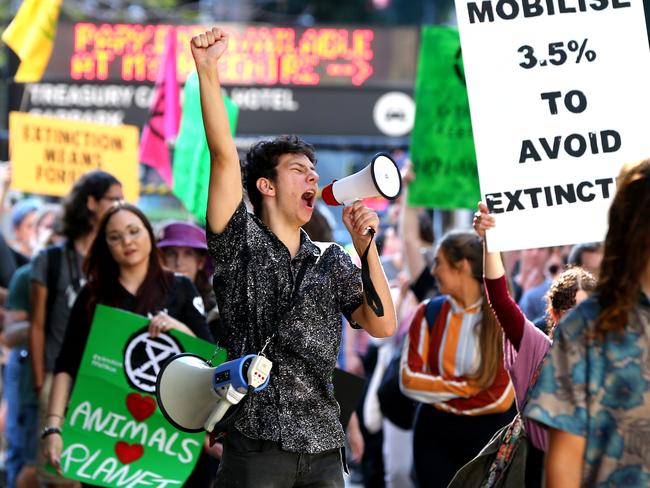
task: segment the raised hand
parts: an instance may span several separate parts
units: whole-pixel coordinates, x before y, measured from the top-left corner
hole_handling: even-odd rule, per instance
[[[489,214],[487,205],[482,202],[478,202],[478,211],[474,214],[473,223],[473,227],[475,231],[481,239],[484,239],[485,237],[486,230],[495,227],[495,221],[493,216]]]
[[[209,68],[216,68],[217,61],[221,58],[227,47],[228,41],[228,34],[223,30],[214,26],[211,30],[197,36],[192,37],[191,42],[191,50],[197,69],[202,67]]]
[[[357,252],[365,250],[364,246],[370,241],[370,235],[368,231],[369,227],[377,231],[379,226],[379,219],[376,213],[363,205],[362,201],[355,201],[351,206],[346,206],[343,212],[343,221],[351,236]]]

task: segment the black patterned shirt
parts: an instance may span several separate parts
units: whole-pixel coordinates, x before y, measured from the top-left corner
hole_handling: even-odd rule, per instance
[[[363,302],[360,269],[353,264],[349,255],[338,244],[316,245],[301,230],[301,245],[293,260],[287,248],[265,224],[248,212],[242,201],[222,233],[207,232],[209,253],[215,264],[214,288],[223,324],[229,360],[260,352],[268,338],[273,337],[264,354],[274,363],[268,388],[248,396],[235,426],[242,433],[253,438],[278,442],[285,451],[314,453],[341,447],[344,441],[344,433],[339,418],[339,407],[333,395],[332,376],[338,354],[342,329],[341,312],[348,318]],[[297,277],[299,282],[297,289],[293,290]]]

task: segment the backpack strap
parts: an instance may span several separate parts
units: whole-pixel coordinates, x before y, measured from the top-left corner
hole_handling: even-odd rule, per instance
[[[64,249],[62,245],[54,245],[45,249],[47,257],[46,282],[47,289],[48,291],[46,303],[46,312],[45,319],[46,327],[52,316],[52,312],[57,295],[58,282],[61,272],[61,263]]]
[[[65,254],[67,264],[70,277],[70,284],[74,290],[75,298],[84,283],[83,273],[81,268],[78,263],[77,254],[71,241],[67,241],[62,250]]]
[[[436,321],[441,310],[442,306],[446,300],[446,295],[442,295],[429,299],[427,302],[425,310],[425,317],[430,330],[434,325]]]

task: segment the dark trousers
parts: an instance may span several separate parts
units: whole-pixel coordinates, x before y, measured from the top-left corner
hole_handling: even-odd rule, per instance
[[[195,466],[189,477],[183,485],[183,488],[211,488],[215,478],[219,462],[214,458],[203,450],[202,450]]]
[[[536,448],[531,444],[529,444],[529,449],[526,464],[525,478],[526,488],[540,488],[543,486],[542,481],[544,457],[544,452]]]
[[[340,449],[334,449],[315,454],[303,454],[283,451],[276,442],[251,439],[234,430],[224,438],[223,456],[217,473],[216,486],[220,488],[236,487],[241,488],[340,488],[344,487],[342,458]]]
[[[504,413],[475,416],[461,416],[441,411],[429,405],[421,404],[417,408],[414,423],[414,438],[413,442],[414,466],[418,487],[423,488],[446,487],[459,469],[476,456],[489,441],[496,431],[511,421],[516,411],[514,405],[509,411]]]

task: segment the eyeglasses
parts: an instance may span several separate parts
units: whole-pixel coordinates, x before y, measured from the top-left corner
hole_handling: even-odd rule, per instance
[[[106,236],[106,242],[111,246],[116,246],[122,243],[126,243],[127,238],[131,240],[135,240],[142,234],[143,228],[138,226],[136,227],[128,227],[126,234],[124,234],[117,232],[112,232]]]

